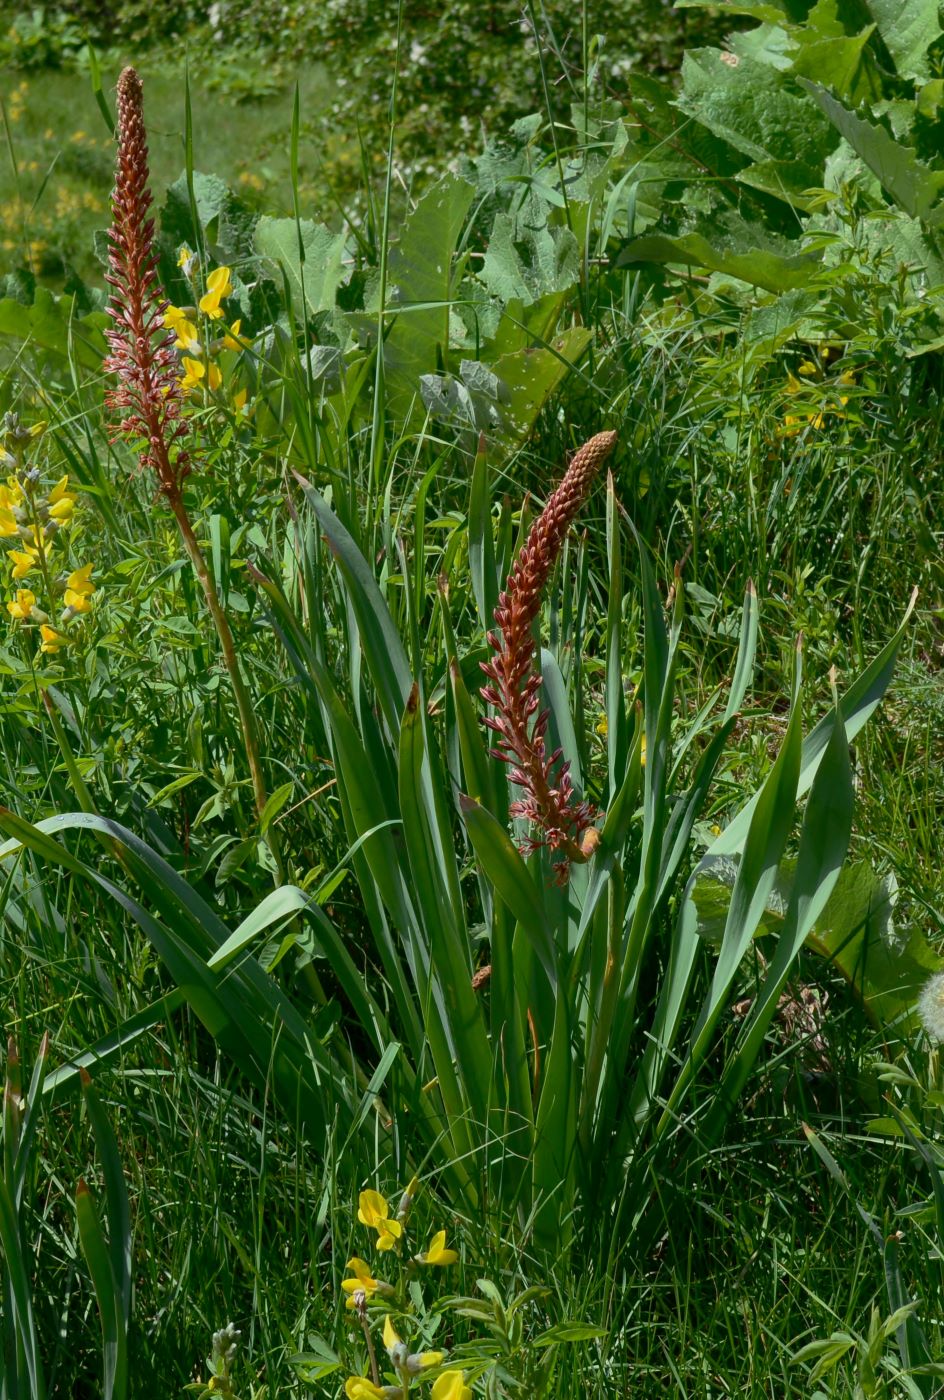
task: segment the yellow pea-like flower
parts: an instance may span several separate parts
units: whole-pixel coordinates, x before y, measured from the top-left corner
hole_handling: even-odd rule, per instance
[[[13,619],[24,621],[29,620],[33,608],[36,602],[36,595],[30,589],[19,589],[12,600],[7,602],[7,609]]]

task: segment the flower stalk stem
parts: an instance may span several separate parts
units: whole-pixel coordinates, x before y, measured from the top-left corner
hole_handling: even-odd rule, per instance
[[[175,517],[184,547],[201,588],[217,633],[236,704],[257,812],[260,818],[268,799],[259,751],[251,702],[241,671],[231,627],[181,495],[177,493],[167,498]],[[281,877],[281,860],[274,832],[266,831],[266,840]]]

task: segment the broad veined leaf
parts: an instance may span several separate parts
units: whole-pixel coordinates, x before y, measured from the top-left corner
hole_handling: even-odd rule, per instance
[[[795,162],[801,158],[816,172],[837,141],[820,113],[811,112],[808,101],[785,82],[778,71],[766,64],[707,48],[686,52],[682,70],[683,86],[678,102],[679,107],[754,161],[782,160]]]
[[[499,358],[492,367],[500,382],[500,399],[501,435],[507,446],[517,443],[529,433],[539,413],[550,396],[583,353],[591,339],[591,332],[583,327],[575,327],[563,332],[550,343],[550,349],[543,346],[523,349]]]

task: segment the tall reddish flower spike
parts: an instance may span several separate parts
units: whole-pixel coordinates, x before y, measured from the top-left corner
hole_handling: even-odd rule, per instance
[[[143,114],[142,83],[133,67],[123,70],[117,84],[117,148],[107,280],[113,289],[108,311],[115,325],[105,333],[111,351],[104,361],[106,370],[118,377],[118,386],[106,394],[107,407],[122,415],[117,433],[144,440],[139,462],[156,473],[161,490],[169,496],[179,495],[181,481],[189,469],[187,454],[178,449],[172,462],[171,451],[189,431],[187,421],[180,415],[183,402],[173,344],[174,334],[162,325],[167,303],[157,277],[153,237],[154,223],[148,216],[150,204],[148,152]]]
[[[484,721],[498,736],[492,755],[509,764],[511,781],[522,790],[522,796],[510,806],[511,815],[528,819],[534,832],[526,844],[527,850],[543,846],[563,852],[562,875],[571,860],[585,861],[592,846],[593,808],[586,802],[576,802],[567,762],[560,765],[561,750],[547,754],[545,740],[550,711],[538,712],[541,677],[534,671],[533,625],[540,608],[542,593],[562,548],[569,526],[589,493],[596,474],[615,446],[617,435],[612,431],[597,434],[576,453],[561,481],[533,526],[516,560],[494,614],[500,633],[487,634],[495,657],[481,667],[492,683],[482,688],[483,699],[494,707],[495,715]]]

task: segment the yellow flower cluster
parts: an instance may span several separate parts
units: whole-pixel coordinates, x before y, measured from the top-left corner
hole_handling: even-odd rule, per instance
[[[220,303],[233,294],[231,269],[225,265],[211,271],[206,281],[206,289],[194,307],[168,305],[164,313],[164,325],[175,333],[174,348],[180,352],[181,373],[180,380],[183,391],[188,394],[200,387],[216,394],[223,384],[222,370],[214,358],[221,351],[241,351],[249,342],[241,334],[241,320],[237,319],[220,336],[201,336],[196,317],[201,316],[211,323],[222,320],[225,314]],[[190,281],[194,283],[199,267],[199,257],[184,245],[178,256],[178,265]],[[246,408],[246,390],[233,394],[233,406],[240,415]]]
[[[472,1390],[466,1383],[464,1371],[454,1368],[440,1370],[447,1357],[444,1351],[412,1351],[397,1331],[390,1308],[399,1305],[404,1312],[408,1306],[402,1286],[399,1290],[375,1275],[370,1263],[355,1255],[346,1265],[353,1276],[342,1281],[342,1289],[348,1295],[346,1307],[356,1312],[367,1337],[372,1376],[350,1376],[345,1383],[346,1400],[405,1400],[411,1391],[413,1380],[435,1373],[429,1400],[472,1400]],[[385,1197],[375,1190],[360,1192],[357,1215],[360,1223],[376,1233],[376,1249],[385,1254],[404,1252],[409,1211],[418,1186],[415,1178],[405,1190],[394,1214]],[[368,1303],[381,1300],[384,1305],[383,1344],[397,1384],[383,1384],[376,1362],[370,1335]],[[446,1233],[442,1230],[434,1233],[425,1251],[414,1254],[407,1262],[408,1267],[443,1267],[458,1261],[457,1251],[446,1248]]]
[[[95,589],[92,563],[67,571],[57,559],[63,532],[72,523],[77,497],[65,474],[50,491],[44,488],[40,468],[29,465],[28,450],[42,432],[43,424],[28,428],[21,426],[17,415],[9,412],[3,420],[3,458],[6,468],[14,468],[0,486],[0,538],[13,546],[6,549],[14,584],[30,578],[29,585],[15,588],[5,607],[13,622],[38,626],[42,653],[55,653],[72,640],[67,629],[74,619],[90,610]],[[50,611],[60,605],[58,625],[51,625]],[[45,607],[40,605],[35,588],[40,589]]]
[[[841,392],[856,383],[852,371],[845,371],[838,378],[836,385],[840,408],[825,408],[812,412],[785,414],[779,437],[795,437],[805,426],[817,431],[823,428],[828,412],[842,415],[842,410],[848,402],[849,394]],[[798,366],[797,375],[788,369],[785,391],[788,396],[793,397],[807,393],[817,387],[809,381],[819,378],[820,370],[812,361],[804,361]]]

